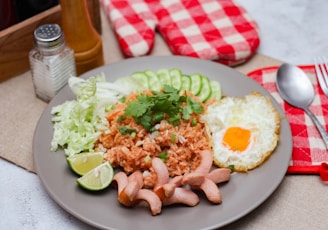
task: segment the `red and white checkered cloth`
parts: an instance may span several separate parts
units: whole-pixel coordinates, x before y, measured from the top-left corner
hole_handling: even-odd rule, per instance
[[[256,81],[272,94],[272,95],[282,107],[285,112],[291,127],[293,144],[292,158],[287,173],[314,174],[318,174],[321,167],[321,162],[328,162],[328,152],[322,139],[317,129],[312,121],[303,110],[293,107],[283,101],[283,100],[280,96],[276,87],[276,75],[278,67],[270,67],[262,69],[256,70],[247,74],[250,77]],[[310,107],[310,109],[316,116],[326,129],[328,131],[328,97],[324,95],[317,81],[314,66],[301,66],[308,76],[314,87],[315,93],[315,97],[313,102]]]
[[[185,56],[197,57],[204,59],[216,61],[228,65],[234,65],[242,63],[249,59],[256,51],[260,42],[257,23],[250,16],[245,9],[238,5],[232,0],[101,0],[101,3],[114,29],[123,53],[128,57],[142,56],[150,53],[154,44],[155,31],[157,30],[163,37],[173,54]]]

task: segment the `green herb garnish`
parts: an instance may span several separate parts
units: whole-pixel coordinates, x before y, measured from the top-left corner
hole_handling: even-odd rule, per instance
[[[158,155],[158,156],[163,162],[167,162],[166,161],[168,157],[168,153],[166,152],[160,152]]]
[[[189,121],[191,113],[201,114],[204,110],[203,106],[199,102],[195,101],[192,97],[188,96],[181,96],[178,91],[173,87],[168,85],[164,85],[163,92],[152,91],[152,95],[139,94],[137,97],[137,100],[129,101],[126,106],[124,116],[119,117],[119,121],[123,120],[127,117],[133,117],[137,124],[141,125],[149,131],[157,123],[167,117],[169,123],[175,126],[179,125],[181,118]],[[186,107],[181,105],[186,102]]]
[[[170,141],[173,143],[177,142],[176,141],[176,135],[173,133],[171,133],[170,137]]]
[[[118,129],[121,134],[124,135],[135,133],[136,133],[136,129],[135,128],[131,128],[128,126],[118,126]]]
[[[228,166],[232,173],[234,170],[234,165],[230,165]]]

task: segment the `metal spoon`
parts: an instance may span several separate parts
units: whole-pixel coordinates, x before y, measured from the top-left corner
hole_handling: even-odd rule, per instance
[[[319,121],[315,116],[309,109],[309,107],[313,100],[315,95],[313,87],[310,81],[306,75],[301,69],[296,66],[291,65],[285,63],[280,66],[277,73],[277,78],[276,82],[278,90],[282,98],[292,106],[300,108],[304,110],[312,120],[316,126],[320,133],[327,148],[328,148],[328,135],[324,128]]]

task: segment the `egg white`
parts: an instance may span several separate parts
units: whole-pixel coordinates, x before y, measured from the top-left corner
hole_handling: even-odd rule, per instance
[[[278,112],[272,104],[270,99],[256,92],[240,98],[236,97],[226,97],[208,106],[206,114],[203,115],[201,120],[205,123],[207,131],[209,135],[213,151],[213,155],[214,163],[220,167],[233,167],[235,171],[242,171],[246,172],[262,164],[272,153],[278,144],[280,125],[280,117]],[[251,132],[250,141],[246,149],[242,151],[232,149],[228,146],[224,144],[223,137],[225,133],[230,127],[238,127],[247,129]]]

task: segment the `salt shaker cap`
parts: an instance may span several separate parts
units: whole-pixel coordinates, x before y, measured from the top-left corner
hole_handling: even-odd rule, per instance
[[[61,46],[65,43],[65,39],[61,28],[58,24],[45,24],[36,28],[34,32],[35,44],[35,46],[41,49],[55,49]]]

